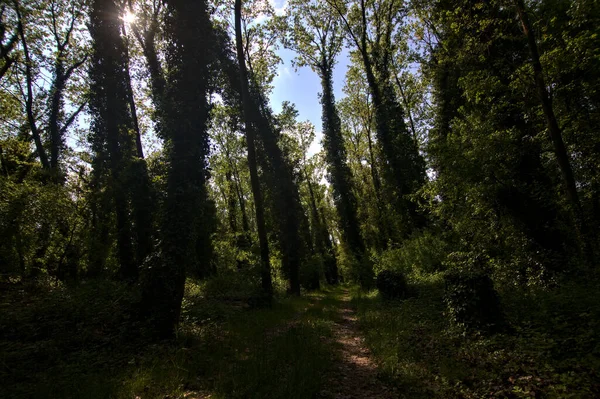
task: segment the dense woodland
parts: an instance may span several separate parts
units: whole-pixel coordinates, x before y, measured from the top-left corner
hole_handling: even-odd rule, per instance
[[[600,3],[595,0],[287,0],[282,9],[265,0],[0,0],[0,393],[1,397],[246,398],[380,397],[439,398],[521,397],[600,398],[600,311],[598,277],[600,245]],[[387,394],[355,390],[352,397],[323,388],[349,383],[323,377],[348,360],[338,354],[339,314],[347,300],[376,371],[373,383]],[[293,102],[284,102],[276,113],[269,100],[281,62],[280,49],[293,50],[295,68],[309,68],[321,81],[322,135],[318,152],[312,152],[319,128],[301,118]],[[342,56],[349,59],[342,96],[334,96],[334,71]]]

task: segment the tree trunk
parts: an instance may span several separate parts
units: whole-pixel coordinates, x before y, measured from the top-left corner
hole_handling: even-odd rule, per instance
[[[150,259],[154,264],[143,292],[143,302],[147,315],[152,318],[155,329],[159,336],[172,337],[180,315],[186,277],[188,271],[209,270],[203,259],[198,259],[198,239],[210,239],[203,229],[201,217],[206,211],[206,159],[208,152],[208,140],[207,127],[209,115],[209,106],[207,98],[209,90],[209,65],[212,55],[209,50],[212,44],[213,33],[205,0],[168,0],[164,3],[168,8],[165,32],[168,44],[166,61],[171,74],[164,92],[160,95],[158,111],[162,137],[167,141],[170,168],[168,172],[164,214],[161,224],[161,258]],[[153,91],[158,89],[153,80]]]
[[[397,74],[399,72],[395,70],[394,77],[395,75],[395,80],[401,95],[401,97],[407,112],[412,133],[414,142],[417,147],[418,145],[418,139],[416,130],[412,116],[412,113],[410,109],[410,105],[406,96],[404,92],[403,87]]]
[[[58,161],[60,150],[63,144],[60,132],[60,123],[62,95],[65,87],[64,68],[62,60],[58,58],[55,63],[55,75],[52,89],[49,124],[50,140],[51,147],[50,152],[50,166],[57,178],[58,176]]]
[[[90,17],[90,35],[93,41],[93,58],[90,74],[92,97],[90,107],[94,116],[92,127],[94,144],[100,156],[108,158],[108,166],[110,170],[112,185],[108,188],[113,198],[113,204],[116,218],[117,251],[120,264],[120,275],[131,282],[137,278],[138,269],[134,259],[128,196],[127,172],[129,157],[133,149],[133,144],[128,137],[131,121],[126,99],[126,77],[124,73],[124,60],[125,45],[122,39],[119,25],[112,19],[114,15],[118,15],[118,7],[114,0],[94,0]]]
[[[131,83],[130,62],[130,58],[128,46],[128,43],[126,43],[125,48],[125,68],[127,91],[127,99],[130,111],[132,121],[132,125],[135,135],[136,149],[138,158],[144,159],[143,149],[141,139],[141,133],[137,116],[137,112],[136,108],[134,95],[133,90]],[[126,34],[125,25],[123,21],[121,26],[123,35],[126,39]]]
[[[250,230],[248,216],[246,210],[246,205],[242,190],[238,169],[227,148],[225,143],[222,143],[228,163],[230,167],[231,172],[233,176],[232,183],[233,188],[235,191],[239,203],[242,219],[242,229],[244,233],[244,240],[247,245],[249,232]]]
[[[311,182],[307,173],[304,171],[306,178],[309,191],[312,219],[313,217],[313,226],[315,238],[315,242],[318,251],[321,255],[324,265],[324,272],[327,283],[332,285],[337,284],[337,265],[335,256],[332,251],[332,246],[326,226],[324,218],[322,220],[317,204],[316,199]]]
[[[239,178],[236,173],[235,183],[234,182],[239,204],[242,217],[242,229],[245,235],[247,236],[250,230],[249,221],[246,209],[246,203],[243,194]]]
[[[238,231],[237,223],[236,206],[236,197],[234,193],[234,183],[232,179],[231,173],[228,169],[225,173],[226,187],[225,199],[227,204],[227,209],[229,226],[233,234],[236,235]]]
[[[352,178],[351,171],[346,162],[346,153],[341,128],[341,122],[335,106],[332,79],[333,68],[323,58],[320,71],[322,87],[322,114],[324,137],[324,145],[326,152],[326,158],[334,196],[334,200],[340,221],[340,226],[343,238],[360,263],[364,263],[365,245],[361,235],[357,214],[357,203],[352,187]],[[362,267],[370,268],[364,264]]]
[[[334,285],[339,283],[339,274],[337,265],[337,261],[335,248],[330,235],[325,214],[323,207],[319,208],[319,214],[322,228],[325,246],[329,255],[325,262],[326,276],[328,283]]]
[[[25,58],[26,93],[26,103],[25,105],[27,118],[30,130],[32,134],[38,155],[43,168],[47,170],[50,170],[50,165],[45,148],[42,141],[40,132],[39,132],[35,118],[33,107],[33,89],[32,62],[30,58],[29,48],[27,42],[19,2],[15,0],[15,9],[17,16],[17,28],[21,41]]]

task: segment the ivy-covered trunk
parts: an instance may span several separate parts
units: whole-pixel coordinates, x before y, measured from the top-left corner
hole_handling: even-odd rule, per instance
[[[322,91],[321,101],[322,107],[322,117],[324,137],[323,142],[326,153],[326,159],[328,166],[329,178],[333,188],[333,197],[340,222],[340,228],[343,238],[356,257],[361,266],[369,268],[363,261],[365,249],[365,245],[360,232],[360,227],[357,216],[357,203],[352,187],[352,173],[346,162],[347,157],[341,129],[341,122],[335,104],[332,79],[333,66],[323,59],[320,68]]]
[[[164,100],[161,131],[170,168],[167,177],[166,197],[161,225],[161,254],[149,260],[146,278],[143,291],[142,304],[158,335],[164,337],[172,336],[179,319],[187,271],[208,269],[207,261],[196,256],[200,238],[207,239],[208,235],[201,231],[205,224],[199,218],[205,208],[206,161],[208,150],[207,124],[209,116],[209,105],[207,101],[212,28],[208,14],[206,1],[180,0],[169,0],[167,4],[166,35],[169,42],[166,59],[169,72]]]
[[[90,32],[93,42],[93,53],[90,71],[91,89],[90,107],[93,118],[90,138],[95,154],[94,167],[98,169],[96,173],[101,174],[107,169],[110,174],[110,186],[107,190],[111,193],[116,222],[117,254],[120,268],[119,273],[123,279],[135,280],[139,272],[134,257],[134,253],[128,196],[127,176],[131,158],[136,151],[131,134],[132,120],[128,109],[127,90],[127,81],[129,77],[125,74],[126,50],[120,31],[119,8],[113,0],[94,0],[90,16]],[[107,183],[105,178],[97,181]]]

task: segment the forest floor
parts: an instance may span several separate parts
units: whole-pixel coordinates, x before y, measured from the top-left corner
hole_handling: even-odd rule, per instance
[[[253,307],[245,299],[233,299],[230,295],[208,296],[204,287],[193,283],[187,284],[182,313],[182,321],[175,341],[153,342],[143,327],[129,311],[137,299],[130,288],[115,282],[95,281],[68,287],[58,283],[31,284],[24,282],[2,285],[0,291],[0,381],[0,398],[119,398],[138,399],[153,398],[168,399],[181,398],[194,399],[265,398],[308,399],[393,398],[379,377],[376,365],[361,336],[348,290],[340,287],[305,294],[301,297],[281,297],[268,308]]]
[[[351,303],[351,299],[348,288],[328,294],[333,295],[337,294],[338,300],[336,319],[332,327],[333,337],[338,347],[338,361],[333,366],[327,377],[326,388],[321,391],[319,397],[324,398],[347,399],[389,399],[398,397],[394,389],[389,387],[378,378],[378,370],[371,353],[365,343],[359,328],[356,312]]]
[[[187,283],[180,327],[175,340],[160,342],[152,341],[145,326],[131,313],[138,299],[131,287],[112,281],[89,281],[70,286],[51,281],[33,283],[18,281],[0,283],[0,398],[15,398],[232,399],[241,398],[329,399],[448,398],[600,398],[600,289],[597,284],[565,286],[554,290],[507,291],[500,293],[511,331],[496,335],[466,334],[450,324],[444,313],[443,282],[436,276],[414,283],[417,296],[401,301],[383,301],[375,291],[365,292],[353,287],[327,288],[298,297],[278,297],[270,307],[256,307],[251,300],[233,297],[232,292],[217,292],[206,284]]]

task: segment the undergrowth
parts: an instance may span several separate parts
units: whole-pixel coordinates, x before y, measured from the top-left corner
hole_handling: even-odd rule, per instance
[[[597,300],[600,290],[596,286],[568,285],[553,289],[534,288],[525,292],[521,289],[501,292],[501,300],[511,327],[510,331],[493,335],[467,334],[449,322],[443,300],[444,286],[441,274],[411,279],[420,294],[415,297],[395,302],[383,301],[375,290],[368,293],[354,290],[353,302],[357,309],[361,329],[384,377],[397,387],[404,398],[480,398],[484,397],[519,398],[541,397],[550,398],[587,398],[600,397],[599,371],[600,367],[600,304]]]
[[[131,311],[136,300],[135,290],[116,282],[92,281],[72,287],[50,282],[25,283],[17,281],[2,283],[0,296],[0,398],[204,398],[312,398],[320,389],[323,376],[333,360],[333,348],[326,343],[331,323],[326,303],[320,303],[318,293],[299,298],[280,298],[269,308],[258,308],[226,293],[218,297],[211,297],[206,284],[187,283],[181,324],[175,342],[152,342],[145,338],[143,323],[135,321]]]

